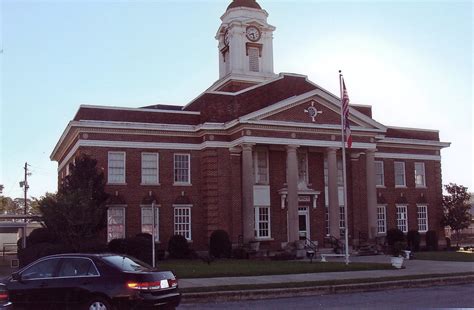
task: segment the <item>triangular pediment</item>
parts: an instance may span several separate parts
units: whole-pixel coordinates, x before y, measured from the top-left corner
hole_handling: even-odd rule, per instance
[[[244,116],[239,119],[243,122],[248,121],[255,123],[270,124],[290,124],[303,127],[317,127],[340,128],[341,120],[340,112],[341,110],[341,104],[338,98],[331,94],[321,89],[317,89],[301,95],[290,98]],[[351,127],[354,129],[365,130],[363,129],[386,131],[385,127],[368,116],[351,107],[349,110],[349,119]]]

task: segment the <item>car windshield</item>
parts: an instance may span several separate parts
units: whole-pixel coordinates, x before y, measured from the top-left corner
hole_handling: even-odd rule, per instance
[[[152,271],[153,269],[151,266],[145,263],[135,259],[125,256],[114,255],[112,256],[104,256],[103,259],[107,262],[123,271],[127,271],[144,272]]]

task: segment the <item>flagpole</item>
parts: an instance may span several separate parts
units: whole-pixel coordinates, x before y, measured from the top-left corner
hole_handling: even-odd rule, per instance
[[[348,265],[349,263],[349,252],[348,231],[348,219],[347,196],[347,186],[346,167],[346,163],[345,140],[344,115],[343,108],[343,91],[342,74],[340,69],[339,72],[340,89],[341,111],[341,133],[342,153],[343,175],[344,209],[344,227],[345,249],[345,264]]]

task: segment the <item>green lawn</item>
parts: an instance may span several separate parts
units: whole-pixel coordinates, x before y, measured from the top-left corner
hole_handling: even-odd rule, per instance
[[[159,262],[158,267],[161,270],[170,270],[174,272],[178,278],[195,278],[218,277],[254,276],[265,275],[290,274],[347,271],[392,269],[391,264],[361,263],[350,263],[347,267],[344,263],[326,262],[327,263],[315,262],[312,263],[300,261],[270,261],[248,260],[243,260],[221,259],[208,264],[200,260],[168,260]]]
[[[445,261],[451,261],[470,262],[474,262],[474,253],[462,252],[441,251],[438,251],[434,252],[417,252],[413,255],[415,255],[415,259],[420,260],[424,260]]]

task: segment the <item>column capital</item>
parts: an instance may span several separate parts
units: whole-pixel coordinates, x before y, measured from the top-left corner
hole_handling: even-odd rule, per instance
[[[286,147],[285,147],[288,153],[289,152],[295,151],[298,149],[299,145],[286,145]]]
[[[338,150],[338,148],[334,147],[327,147],[326,150],[327,153],[336,153]]]
[[[367,149],[365,150],[365,154],[373,154],[378,150],[374,148],[375,149]]]
[[[253,147],[256,144],[250,143],[244,143],[240,145],[240,146],[243,152],[244,151],[252,151]]]
[[[229,151],[232,155],[240,155],[241,151],[242,153],[242,148],[235,147],[231,147],[230,146]]]

